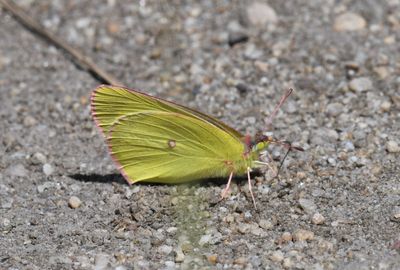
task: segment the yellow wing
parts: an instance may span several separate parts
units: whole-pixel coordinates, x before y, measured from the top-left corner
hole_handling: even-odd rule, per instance
[[[182,114],[167,112],[149,112],[132,113],[118,118],[109,129],[107,139],[111,154],[126,179],[131,183],[142,181],[162,183],[177,183],[191,181],[197,179],[226,176],[233,171],[237,174],[245,173],[247,166],[243,155],[245,151],[245,145],[237,138],[208,122]]]
[[[224,130],[233,136],[239,138],[243,138],[242,134],[220,121],[219,121],[212,117],[198,111],[158,98],[147,95],[138,91],[116,86],[101,85],[94,90],[91,97],[92,113],[97,124],[103,131],[106,136],[110,128],[117,119],[128,114],[137,113],[148,111],[171,112],[193,117],[206,121]]]

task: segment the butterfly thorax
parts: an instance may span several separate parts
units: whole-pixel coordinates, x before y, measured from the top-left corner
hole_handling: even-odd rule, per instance
[[[243,137],[242,140],[245,146],[245,149],[242,156],[242,159],[229,162],[230,163],[225,165],[228,167],[235,168],[232,170],[239,174],[243,174],[247,172],[248,168],[255,168],[259,166],[256,164],[262,151],[266,150],[268,147],[270,142],[270,138],[266,136],[260,137],[259,136],[256,140],[252,140],[250,136],[246,135],[248,136]]]

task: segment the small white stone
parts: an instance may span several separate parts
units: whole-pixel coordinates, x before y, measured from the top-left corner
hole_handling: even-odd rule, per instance
[[[335,19],[333,29],[338,32],[347,31],[356,31],[361,30],[365,28],[367,23],[366,22],[364,18],[358,14],[349,12],[340,15]]]
[[[32,157],[32,163],[37,164],[45,164],[47,160],[45,155],[39,152],[36,152]]]
[[[176,250],[175,262],[179,263],[184,261],[185,257],[185,256],[181,249],[180,248]]]
[[[386,148],[388,152],[392,153],[396,153],[400,152],[400,147],[396,141],[388,141],[386,144]]]
[[[274,262],[279,262],[283,261],[284,257],[284,255],[282,251],[278,250],[276,251],[275,251],[271,254],[270,259]]]
[[[30,127],[36,125],[37,122],[35,118],[29,115],[25,117],[23,122],[25,126]]]
[[[4,227],[8,227],[11,223],[11,221],[9,219],[5,218],[2,220],[2,224]]]
[[[317,212],[317,213],[314,214],[312,218],[312,223],[318,225],[320,225],[324,223],[325,221],[325,217],[321,214]]]
[[[274,9],[268,5],[264,3],[256,2],[254,2],[247,7],[247,14],[249,21],[252,25],[260,26],[264,26],[268,23],[276,23],[278,19],[277,15]]]
[[[54,171],[53,167],[50,164],[46,163],[43,166],[43,172],[46,176],[50,176]]]
[[[359,77],[361,78],[356,78],[350,81],[349,84],[349,89],[350,89],[357,92],[361,92],[374,89],[373,88],[373,85],[371,80],[369,78],[365,77]]]
[[[175,234],[178,230],[178,228],[176,227],[170,227],[165,230],[170,234]]]
[[[381,110],[384,112],[389,112],[391,108],[391,102],[389,101],[383,101],[380,106]]]
[[[75,208],[81,207],[79,206],[83,203],[82,202],[79,198],[75,196],[71,196],[68,202],[68,205],[73,209],[77,209]]]

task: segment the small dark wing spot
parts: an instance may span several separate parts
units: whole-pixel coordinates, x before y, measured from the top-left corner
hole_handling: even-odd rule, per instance
[[[169,139],[167,143],[169,148],[175,148],[176,146],[176,141],[171,139],[170,140]]]

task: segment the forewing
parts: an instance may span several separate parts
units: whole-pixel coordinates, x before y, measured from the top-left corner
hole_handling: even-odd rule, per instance
[[[111,154],[125,177],[130,183],[145,181],[161,183],[179,183],[204,178],[225,176],[235,169],[232,161],[242,159],[245,148],[244,144],[238,139],[225,131],[207,122],[182,114],[167,112],[145,112],[130,114],[119,118],[111,127],[107,138]]]
[[[101,85],[94,90],[91,97],[92,113],[99,127],[101,127],[106,135],[111,127],[117,119],[125,115],[147,111],[168,112],[177,113],[201,119],[207,121],[231,134],[233,137],[242,138],[242,134],[220,121],[219,121],[212,117],[198,111],[158,98],[147,95],[138,91],[116,86]]]

